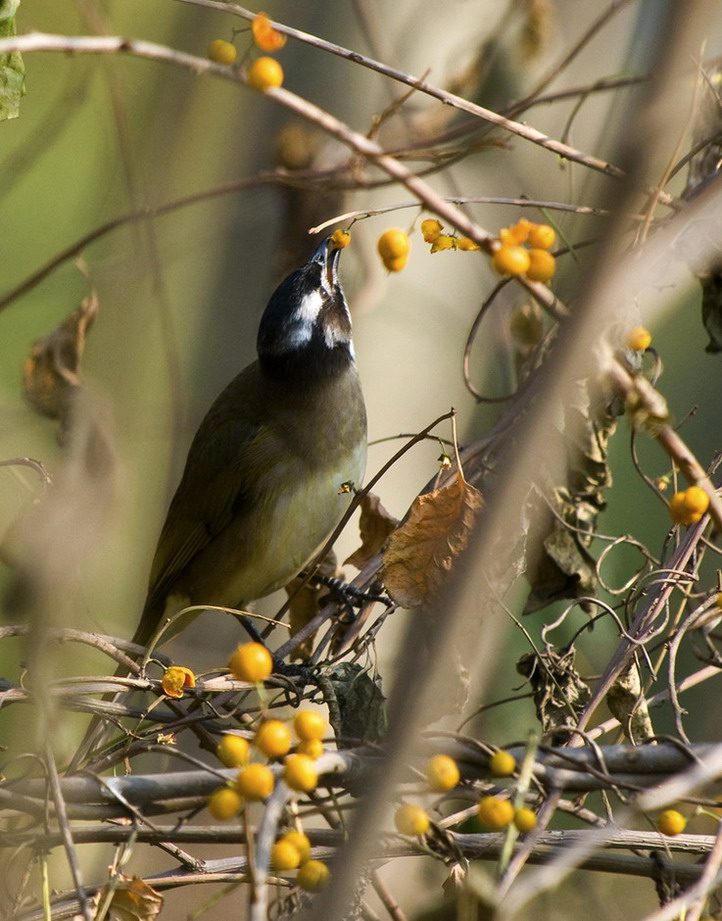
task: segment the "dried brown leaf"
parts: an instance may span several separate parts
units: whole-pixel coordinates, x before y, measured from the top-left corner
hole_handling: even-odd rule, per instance
[[[368,493],[362,498],[360,506],[361,510],[359,528],[362,543],[360,547],[345,560],[345,565],[350,564],[361,570],[381,549],[388,537],[398,524],[398,520],[383,507],[378,496],[373,493]]]
[[[115,882],[115,890],[112,897],[109,910],[106,916],[111,921],[154,921],[159,915],[164,903],[164,897],[154,889],[140,877],[121,877],[121,883]],[[101,891],[99,901],[102,906],[104,899],[104,891]]]
[[[71,315],[49,334],[38,339],[32,345],[30,354],[23,364],[23,380],[25,397],[39,413],[61,421],[59,437],[60,441],[68,425],[68,418],[73,397],[81,385],[80,365],[87,335],[98,310],[98,297],[93,291]]]
[[[389,593],[396,603],[408,608],[419,606],[430,598],[439,588],[455,560],[465,549],[477,515],[483,505],[481,493],[465,481],[460,472],[451,483],[416,498],[412,504],[407,520],[389,537],[384,556],[383,579]]]
[[[285,587],[290,599],[289,606],[289,613],[290,635],[295,636],[319,612],[319,601],[322,596],[328,594],[328,588],[311,580],[304,585],[305,576],[298,576]],[[335,553],[331,550],[321,562],[317,570],[320,575],[332,578],[339,578],[341,571]],[[313,646],[314,635],[304,640],[294,651],[291,657],[305,660],[310,656]]]

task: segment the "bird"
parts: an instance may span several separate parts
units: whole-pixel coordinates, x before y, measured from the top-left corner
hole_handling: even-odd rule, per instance
[[[367,425],[365,406],[353,348],[350,311],[337,273],[341,249],[326,237],[307,262],[285,278],[273,293],[259,323],[256,360],[239,373],[218,396],[199,426],[190,447],[182,477],[168,509],[151,566],[147,597],[133,641],[144,646],[168,614],[190,605],[240,606],[261,598],[287,584],[316,555],[348,506],[351,492],[343,484],[361,485],[366,463]]]
[[[145,647],[168,617],[191,604],[240,608],[286,585],[315,557],[349,505],[353,486],[360,487],[365,471],[367,447],[366,409],[354,353],[350,312],[339,278],[340,248],[332,235],[323,240],[307,262],[288,275],[273,292],[259,323],[256,360],[241,371],[220,393],[201,422],[189,448],[184,470],[167,512],[150,569],[147,597],[132,642]],[[79,750],[87,749],[93,724]]]

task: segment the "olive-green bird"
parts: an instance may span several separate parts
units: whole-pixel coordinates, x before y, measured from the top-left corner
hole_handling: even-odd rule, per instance
[[[220,394],[201,423],[191,445],[182,477],[169,508],[151,567],[147,599],[132,641],[146,646],[161,622],[187,605],[243,606],[287,584],[317,553],[349,505],[350,493],[341,488],[346,482],[360,486],[365,470],[367,442],[366,412],[351,339],[351,318],[338,275],[339,250],[326,238],[306,264],[289,275],[274,292],[261,319],[257,341],[258,359],[243,370]],[[92,727],[73,762],[75,767],[88,751]]]

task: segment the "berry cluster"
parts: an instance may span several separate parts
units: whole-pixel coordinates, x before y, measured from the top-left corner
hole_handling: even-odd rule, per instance
[[[253,749],[270,760],[284,759],[281,778],[293,792],[311,793],[318,785],[318,773],[314,760],[323,753],[323,740],[326,730],[326,720],[318,711],[300,710],[294,717],[292,725],[298,741],[292,754],[293,739],[290,726],[279,719],[262,720],[257,727],[252,742],[235,733],[226,733],[217,746],[216,755],[225,767],[240,769],[233,782],[214,791],[207,804],[210,813],[216,820],[224,821],[236,817],[247,803],[262,801],[270,796],[275,786],[274,772],[268,764],[250,760]],[[311,846],[307,837],[299,831],[291,831],[281,836],[274,845],[271,854],[271,867],[277,871],[298,869],[296,881],[300,887],[309,891],[319,891],[329,879],[329,869],[321,861],[311,860]],[[233,656],[244,675],[243,680],[263,680],[248,678],[250,674],[269,677],[264,663],[260,669],[258,651],[247,647],[265,648],[261,644],[250,643],[240,646]]]
[[[523,217],[514,225],[500,230],[499,238],[501,244],[492,257],[492,266],[497,273],[505,277],[524,276],[533,281],[544,282],[550,281],[556,270],[555,257],[548,251],[553,247],[556,237],[555,231],[549,225],[532,223]]]
[[[699,486],[690,486],[686,490],[675,493],[669,501],[669,512],[674,523],[687,525],[693,524],[701,519],[708,509],[710,501],[707,492]]]
[[[282,66],[275,58],[263,56],[256,59],[247,70],[246,77],[249,86],[259,90],[264,90],[282,85],[284,77]],[[270,53],[280,50],[286,43],[286,36],[274,28],[268,16],[261,12],[254,17],[251,23],[251,32],[255,46],[261,50]],[[215,39],[207,46],[207,57],[214,62],[226,66],[234,64],[237,57],[237,49],[232,43],[221,39]]]
[[[484,825],[491,830],[500,830],[513,823],[519,832],[530,832],[536,825],[536,815],[532,809],[526,807],[514,808],[509,799],[496,796],[483,796],[477,806],[477,815]],[[447,792],[455,788],[461,779],[457,763],[447,755],[437,754],[428,761],[426,768],[426,777],[428,789],[433,792]],[[428,812],[420,806],[409,803],[404,803],[397,808],[394,817],[394,824],[400,834],[417,837],[426,834],[430,827],[431,822]],[[490,772],[495,776],[511,776],[516,770],[516,761],[512,755],[503,750],[497,752],[490,758],[489,765]]]
[[[500,231],[499,244],[492,254],[492,266],[497,273],[506,277],[523,276],[532,281],[549,282],[555,273],[556,263],[554,255],[549,251],[555,243],[556,235],[552,227],[545,224],[535,224],[526,219],[520,219],[517,223]],[[430,253],[451,250],[468,252],[482,249],[472,238],[444,233],[444,225],[434,217],[421,221],[421,233],[425,242],[431,245]],[[382,232],[376,247],[387,271],[398,272],[405,267],[410,249],[409,234],[398,228],[392,228]]]

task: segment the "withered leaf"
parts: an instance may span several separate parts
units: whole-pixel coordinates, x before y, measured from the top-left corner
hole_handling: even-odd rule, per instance
[[[383,579],[389,593],[395,602],[406,608],[417,607],[430,598],[439,588],[455,560],[466,548],[475,519],[483,504],[481,493],[465,481],[459,472],[451,483],[416,498],[412,504],[407,520],[390,536],[384,554]]]
[[[361,510],[359,528],[362,543],[360,547],[345,560],[345,564],[350,564],[361,570],[380,550],[388,537],[398,524],[398,520],[387,511],[381,503],[379,497],[373,493],[368,493],[362,498],[360,506]]]
[[[654,731],[641,679],[638,663],[633,658],[629,664],[620,674],[606,695],[606,701],[611,713],[619,722],[626,738],[632,745],[640,745],[654,738]]]
[[[566,742],[570,736],[568,730],[573,729],[591,695],[589,688],[579,675],[574,664],[576,652],[573,646],[559,653],[550,648],[541,653],[527,653],[521,656],[516,665],[517,672],[527,678],[532,688],[532,694],[543,733],[550,734],[552,742]]]
[[[98,296],[93,292],[51,333],[36,340],[32,345],[30,354],[23,364],[23,380],[25,397],[39,413],[61,421],[59,436],[61,440],[67,426],[73,396],[81,385],[80,366],[87,334],[98,311]]]
[[[108,913],[106,917],[112,921],[154,921],[159,915],[164,903],[164,897],[154,889],[140,877],[122,877],[122,881],[116,887],[113,895]],[[99,895],[99,903],[103,904],[105,892],[101,891]]]
[[[289,596],[289,613],[290,635],[294,636],[319,612],[319,601],[322,596],[328,594],[328,588],[316,582],[312,579],[304,585],[305,576],[298,576],[286,586],[286,591]],[[340,576],[341,572],[335,553],[331,550],[319,565],[317,570],[320,575],[327,577],[336,578]],[[310,656],[313,646],[313,634],[298,645],[292,654],[292,658],[305,660]]]

